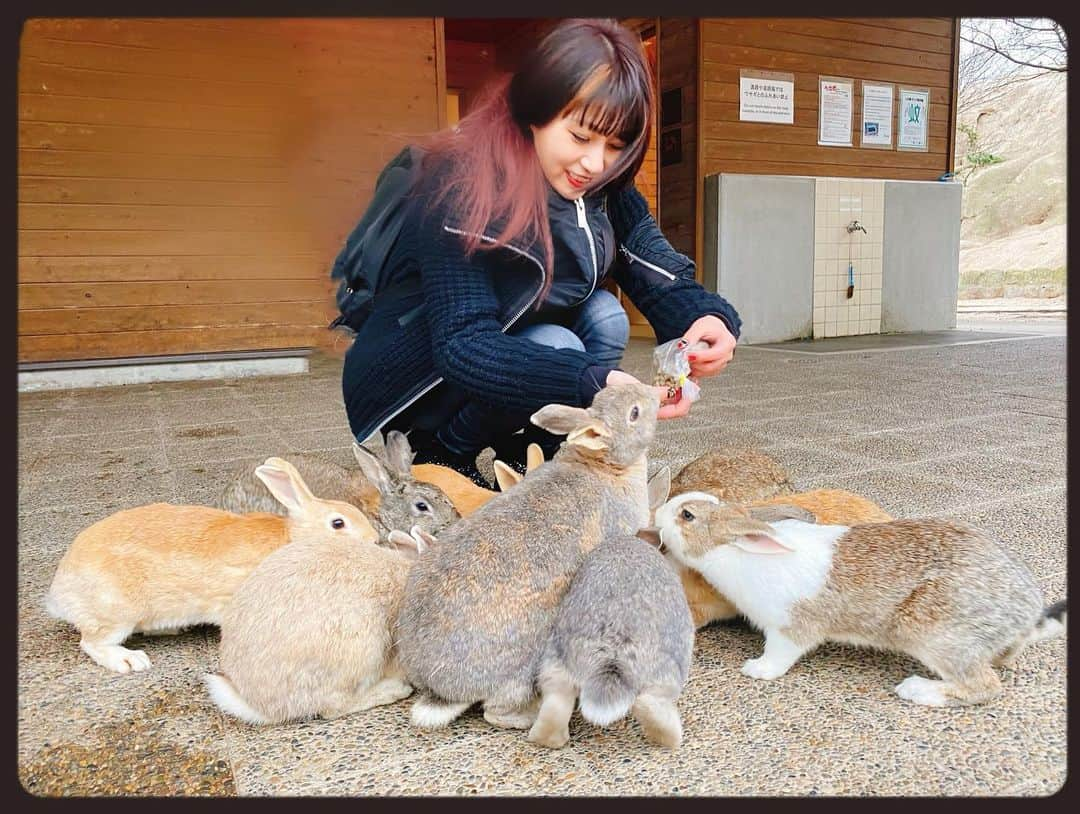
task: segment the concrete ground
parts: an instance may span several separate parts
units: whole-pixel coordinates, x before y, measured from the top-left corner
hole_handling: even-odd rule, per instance
[[[472,711],[446,731],[425,734],[407,725],[410,700],[340,719],[257,729],[223,717],[208,699],[200,677],[217,666],[217,629],[199,628],[171,637],[133,639],[154,661],[150,671],[124,676],[107,673],[79,651],[76,631],[44,614],[41,602],[62,553],[78,531],[115,510],[155,501],[208,502],[235,461],[303,449],[348,461],[349,435],[339,392],[340,359],[316,355],[309,374],[287,377],[147,385],[19,395],[19,775],[24,788],[37,795],[952,795],[1039,796],[1058,791],[1066,776],[1066,647],[1063,638],[1034,645],[1003,678],[1004,695],[983,706],[942,709],[913,706],[891,693],[895,683],[924,668],[908,657],[836,645],[822,646],[776,682],[754,681],[738,672],[743,661],[760,653],[762,637],[742,623],[722,623],[699,631],[690,678],[680,702],[686,739],[672,754],[647,745],[632,720],[601,731],[574,716],[569,747],[556,753],[531,746],[522,733],[494,730]],[[705,383],[703,399],[686,419],[661,425],[649,465],[679,467],[710,448],[724,444],[755,443],[785,465],[799,488],[836,487],[859,492],[898,517],[962,517],[996,534],[1028,563],[1049,604],[1066,593],[1065,321],[986,320],[957,326],[983,335],[967,344],[950,344],[946,335],[911,349],[851,336],[832,353],[741,347],[726,373]],[[634,340],[624,367],[641,378],[649,375],[650,344]],[[994,342],[995,330],[1015,336]]]

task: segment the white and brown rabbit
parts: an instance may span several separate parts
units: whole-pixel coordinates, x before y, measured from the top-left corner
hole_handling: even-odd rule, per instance
[[[823,642],[834,641],[902,652],[915,657],[942,677],[939,681],[912,675],[894,688],[899,696],[916,703],[935,706],[982,703],[996,696],[1002,687],[994,666],[1008,666],[1025,645],[1065,631],[1065,601],[1045,609],[1040,590],[1026,567],[999,543],[967,524],[939,519],[899,520],[846,527],[784,520],[769,524],[751,518],[745,510],[704,493],[685,493],[667,502],[655,515],[664,546],[681,562],[698,571],[765,634],[764,654],[743,664],[742,673],[755,678],[774,679],[786,673],[799,657]]]
[[[437,486],[414,479],[411,469],[411,462],[414,454],[405,435],[397,431],[389,431],[381,458],[354,441],[351,447],[360,469],[350,469],[313,454],[300,453],[284,456],[295,468],[313,493],[324,499],[344,501],[361,509],[371,520],[383,544],[388,544],[390,532],[395,529],[405,531],[417,526],[431,534],[436,534],[460,517],[449,498]],[[215,504],[219,508],[236,513],[263,512],[284,515],[285,510],[253,472],[254,467],[245,465],[225,487]]]
[[[352,545],[376,541],[378,537],[365,515],[351,504],[314,499],[288,518],[263,513],[235,514],[208,507],[158,503],[121,511],[102,519],[79,533],[61,560],[45,600],[47,612],[76,626],[81,634],[80,647],[99,665],[120,673],[144,670],[152,665],[145,652],[121,646],[131,633],[169,634],[191,625],[221,623],[223,610],[241,583],[266,556],[293,540],[323,541],[340,538]],[[259,477],[275,477],[292,467],[279,459],[271,458],[256,470]]]
[[[546,747],[561,748],[570,740],[568,724],[578,697],[583,718],[597,726],[608,726],[632,711],[649,741],[668,748],[677,748],[682,739],[682,725],[676,704],[689,674],[695,631],[679,578],[657,549],[637,536],[618,534],[604,540],[586,556],[560,606],[542,658],[537,682],[543,696],[538,715],[527,739]]]
[[[204,677],[214,703],[222,710],[251,724],[269,724],[314,717],[333,718],[402,699],[413,691],[398,667],[391,634],[409,569],[416,552],[434,539],[415,526],[412,537],[395,529],[390,541],[397,550],[376,545],[374,536],[362,541],[341,537],[299,539],[269,554],[241,585],[226,608],[221,623],[219,672]],[[277,472],[259,472],[270,491],[288,509],[290,516],[308,516],[317,501],[287,464]]]
[[[483,702],[485,719],[497,726],[528,729],[534,721],[537,703],[535,681],[540,657],[560,603],[585,555],[605,538],[616,533],[632,534],[649,521],[646,452],[654,437],[658,405],[654,389],[637,383],[608,386],[598,393],[589,409],[550,404],[531,416],[533,424],[568,437],[558,453],[507,492],[497,495],[468,517],[444,530],[438,545],[419,558],[409,575],[396,632],[400,658],[408,679],[420,693],[410,712],[414,724],[425,729],[446,726],[475,702]]]

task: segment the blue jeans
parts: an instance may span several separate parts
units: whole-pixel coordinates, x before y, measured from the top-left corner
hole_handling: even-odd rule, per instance
[[[616,296],[603,288],[594,292],[583,304],[559,315],[560,324],[545,322],[530,324],[512,329],[510,334],[557,349],[570,348],[590,353],[600,365],[616,367],[620,362],[629,337],[629,319]],[[549,458],[562,439],[532,425],[528,420],[532,412],[507,411],[504,407],[472,398],[467,401],[445,426],[437,430],[436,437],[449,451],[460,454],[477,452],[524,427],[526,440],[539,443]]]

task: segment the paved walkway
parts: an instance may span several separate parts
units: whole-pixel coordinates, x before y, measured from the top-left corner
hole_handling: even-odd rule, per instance
[[[537,749],[519,733],[494,730],[473,712],[444,732],[423,733],[408,727],[409,701],[341,719],[258,729],[224,718],[210,702],[199,679],[216,665],[217,629],[194,629],[178,636],[134,640],[154,660],[152,670],[124,677],[106,673],[78,650],[76,632],[45,615],[40,604],[60,556],[80,529],[118,509],[155,501],[208,502],[236,459],[316,449],[347,463],[350,438],[339,398],[340,360],[316,355],[310,374],[289,377],[22,394],[19,399],[19,776],[35,794],[391,795],[396,794],[969,795],[1047,795],[1062,786],[1066,772],[1065,640],[1031,647],[1014,670],[1003,673],[1004,695],[986,706],[948,709],[920,708],[897,699],[890,688],[920,667],[907,657],[829,644],[804,659],[778,682],[756,682],[739,674],[740,663],[760,652],[761,636],[741,623],[717,624],[698,633],[690,681],[680,702],[686,739],[675,754],[649,747],[632,721],[601,731],[574,717],[569,747],[559,752]],[[1028,562],[1049,603],[1066,595],[1065,339],[1061,325],[998,326],[1019,339],[868,352],[803,353],[741,347],[728,371],[705,384],[703,400],[686,420],[662,424],[650,460],[677,468],[709,448],[731,443],[756,443],[785,465],[800,488],[835,487],[858,491],[898,516],[957,516],[996,533]],[[625,368],[647,377],[651,346],[634,340]]]

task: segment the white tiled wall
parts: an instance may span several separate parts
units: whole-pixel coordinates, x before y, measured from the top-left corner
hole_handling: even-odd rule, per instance
[[[813,333],[816,338],[880,332],[881,309],[884,181],[840,178],[817,178],[815,185],[815,239],[813,317]],[[847,299],[849,257],[853,269],[854,281],[853,298]],[[868,231],[848,233],[846,226],[855,219]]]

